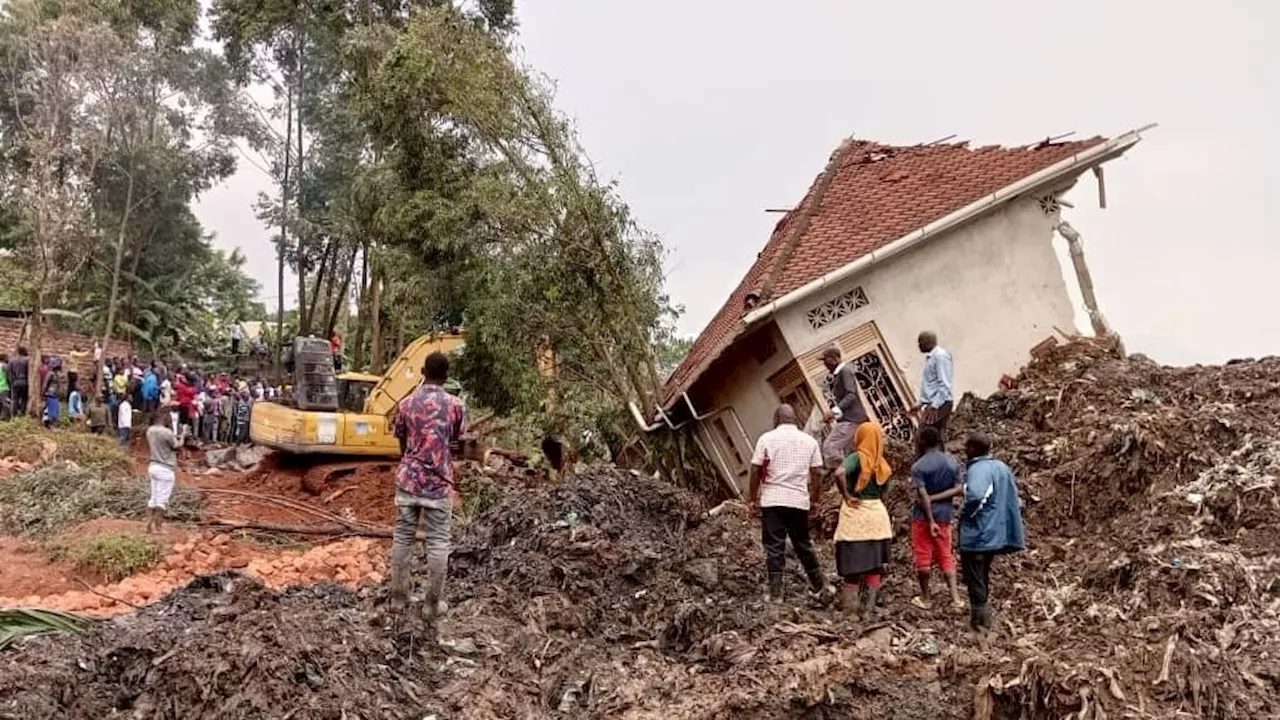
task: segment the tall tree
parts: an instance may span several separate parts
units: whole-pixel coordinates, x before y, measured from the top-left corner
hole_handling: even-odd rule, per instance
[[[13,0],[0,11],[0,42],[4,127],[0,140],[5,145],[1,194],[21,220],[21,230],[16,236],[14,261],[23,274],[31,311],[30,342],[33,363],[39,365],[45,310],[58,299],[92,255],[101,239],[94,212],[93,180],[108,149],[109,102],[99,90],[108,85],[123,53],[123,46],[91,3]],[[32,410],[39,404],[41,393],[32,393]]]

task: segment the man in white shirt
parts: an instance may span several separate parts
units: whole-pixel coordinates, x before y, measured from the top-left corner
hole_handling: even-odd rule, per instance
[[[127,447],[131,441],[132,415],[133,409],[127,396],[125,396],[119,404],[117,413],[118,415],[117,427],[120,444]]]
[[[752,459],[750,501],[753,512],[758,512],[762,520],[762,538],[768,576],[768,600],[777,601],[782,599],[786,541],[788,536],[809,581],[811,595],[817,598],[825,591],[827,586],[812,547],[809,526],[810,509],[816,509],[823,475],[823,457],[818,442],[798,427],[794,409],[783,403],[774,413],[775,428],[763,434],[757,442]]]

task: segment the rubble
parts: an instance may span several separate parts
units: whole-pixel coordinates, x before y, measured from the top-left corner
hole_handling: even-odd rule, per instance
[[[955,416],[952,446],[970,429],[982,429],[1019,474],[1030,548],[998,562],[992,575],[999,632],[981,640],[963,630],[963,617],[945,607],[917,610],[907,602],[916,591],[905,532],[898,532],[879,617],[861,623],[807,599],[793,558],[783,604],[764,603],[759,527],[739,502],[708,509],[699,498],[641,474],[592,466],[557,484],[507,476],[499,497],[456,529],[446,613],[434,640],[416,610],[388,626],[384,617],[385,585],[371,585],[354,592],[330,584],[276,592],[232,575],[201,580],[140,611],[99,625],[80,637],[37,637],[0,656],[0,717],[177,717],[305,718],[463,717],[779,718],[783,717],[1030,718],[1275,717],[1280,711],[1280,563],[1275,552],[1280,458],[1280,359],[1209,368],[1163,368],[1142,358],[1118,359],[1107,345],[1079,341],[1050,349],[990,399],[965,398]],[[899,526],[906,521],[905,458],[894,457],[897,473],[887,502]],[[833,568],[830,543],[817,544],[824,568]]]

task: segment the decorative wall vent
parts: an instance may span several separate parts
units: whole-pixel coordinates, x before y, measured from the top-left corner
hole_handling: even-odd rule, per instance
[[[1048,194],[1037,198],[1041,211],[1046,215],[1054,215],[1060,212],[1061,206],[1056,194]]]
[[[817,330],[839,319],[849,315],[859,308],[869,305],[869,301],[863,289],[859,286],[839,296],[817,306],[807,312],[806,317],[811,329]]]

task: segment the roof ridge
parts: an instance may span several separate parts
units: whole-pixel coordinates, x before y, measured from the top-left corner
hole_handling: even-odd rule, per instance
[[[853,136],[845,137],[836,150],[832,153],[826,166],[802,201],[798,209],[799,213],[795,223],[789,223],[788,234],[777,254],[764,283],[758,291],[760,301],[764,302],[768,298],[799,243],[806,233],[813,217],[821,206],[823,199],[840,170],[844,159],[856,142]]]

